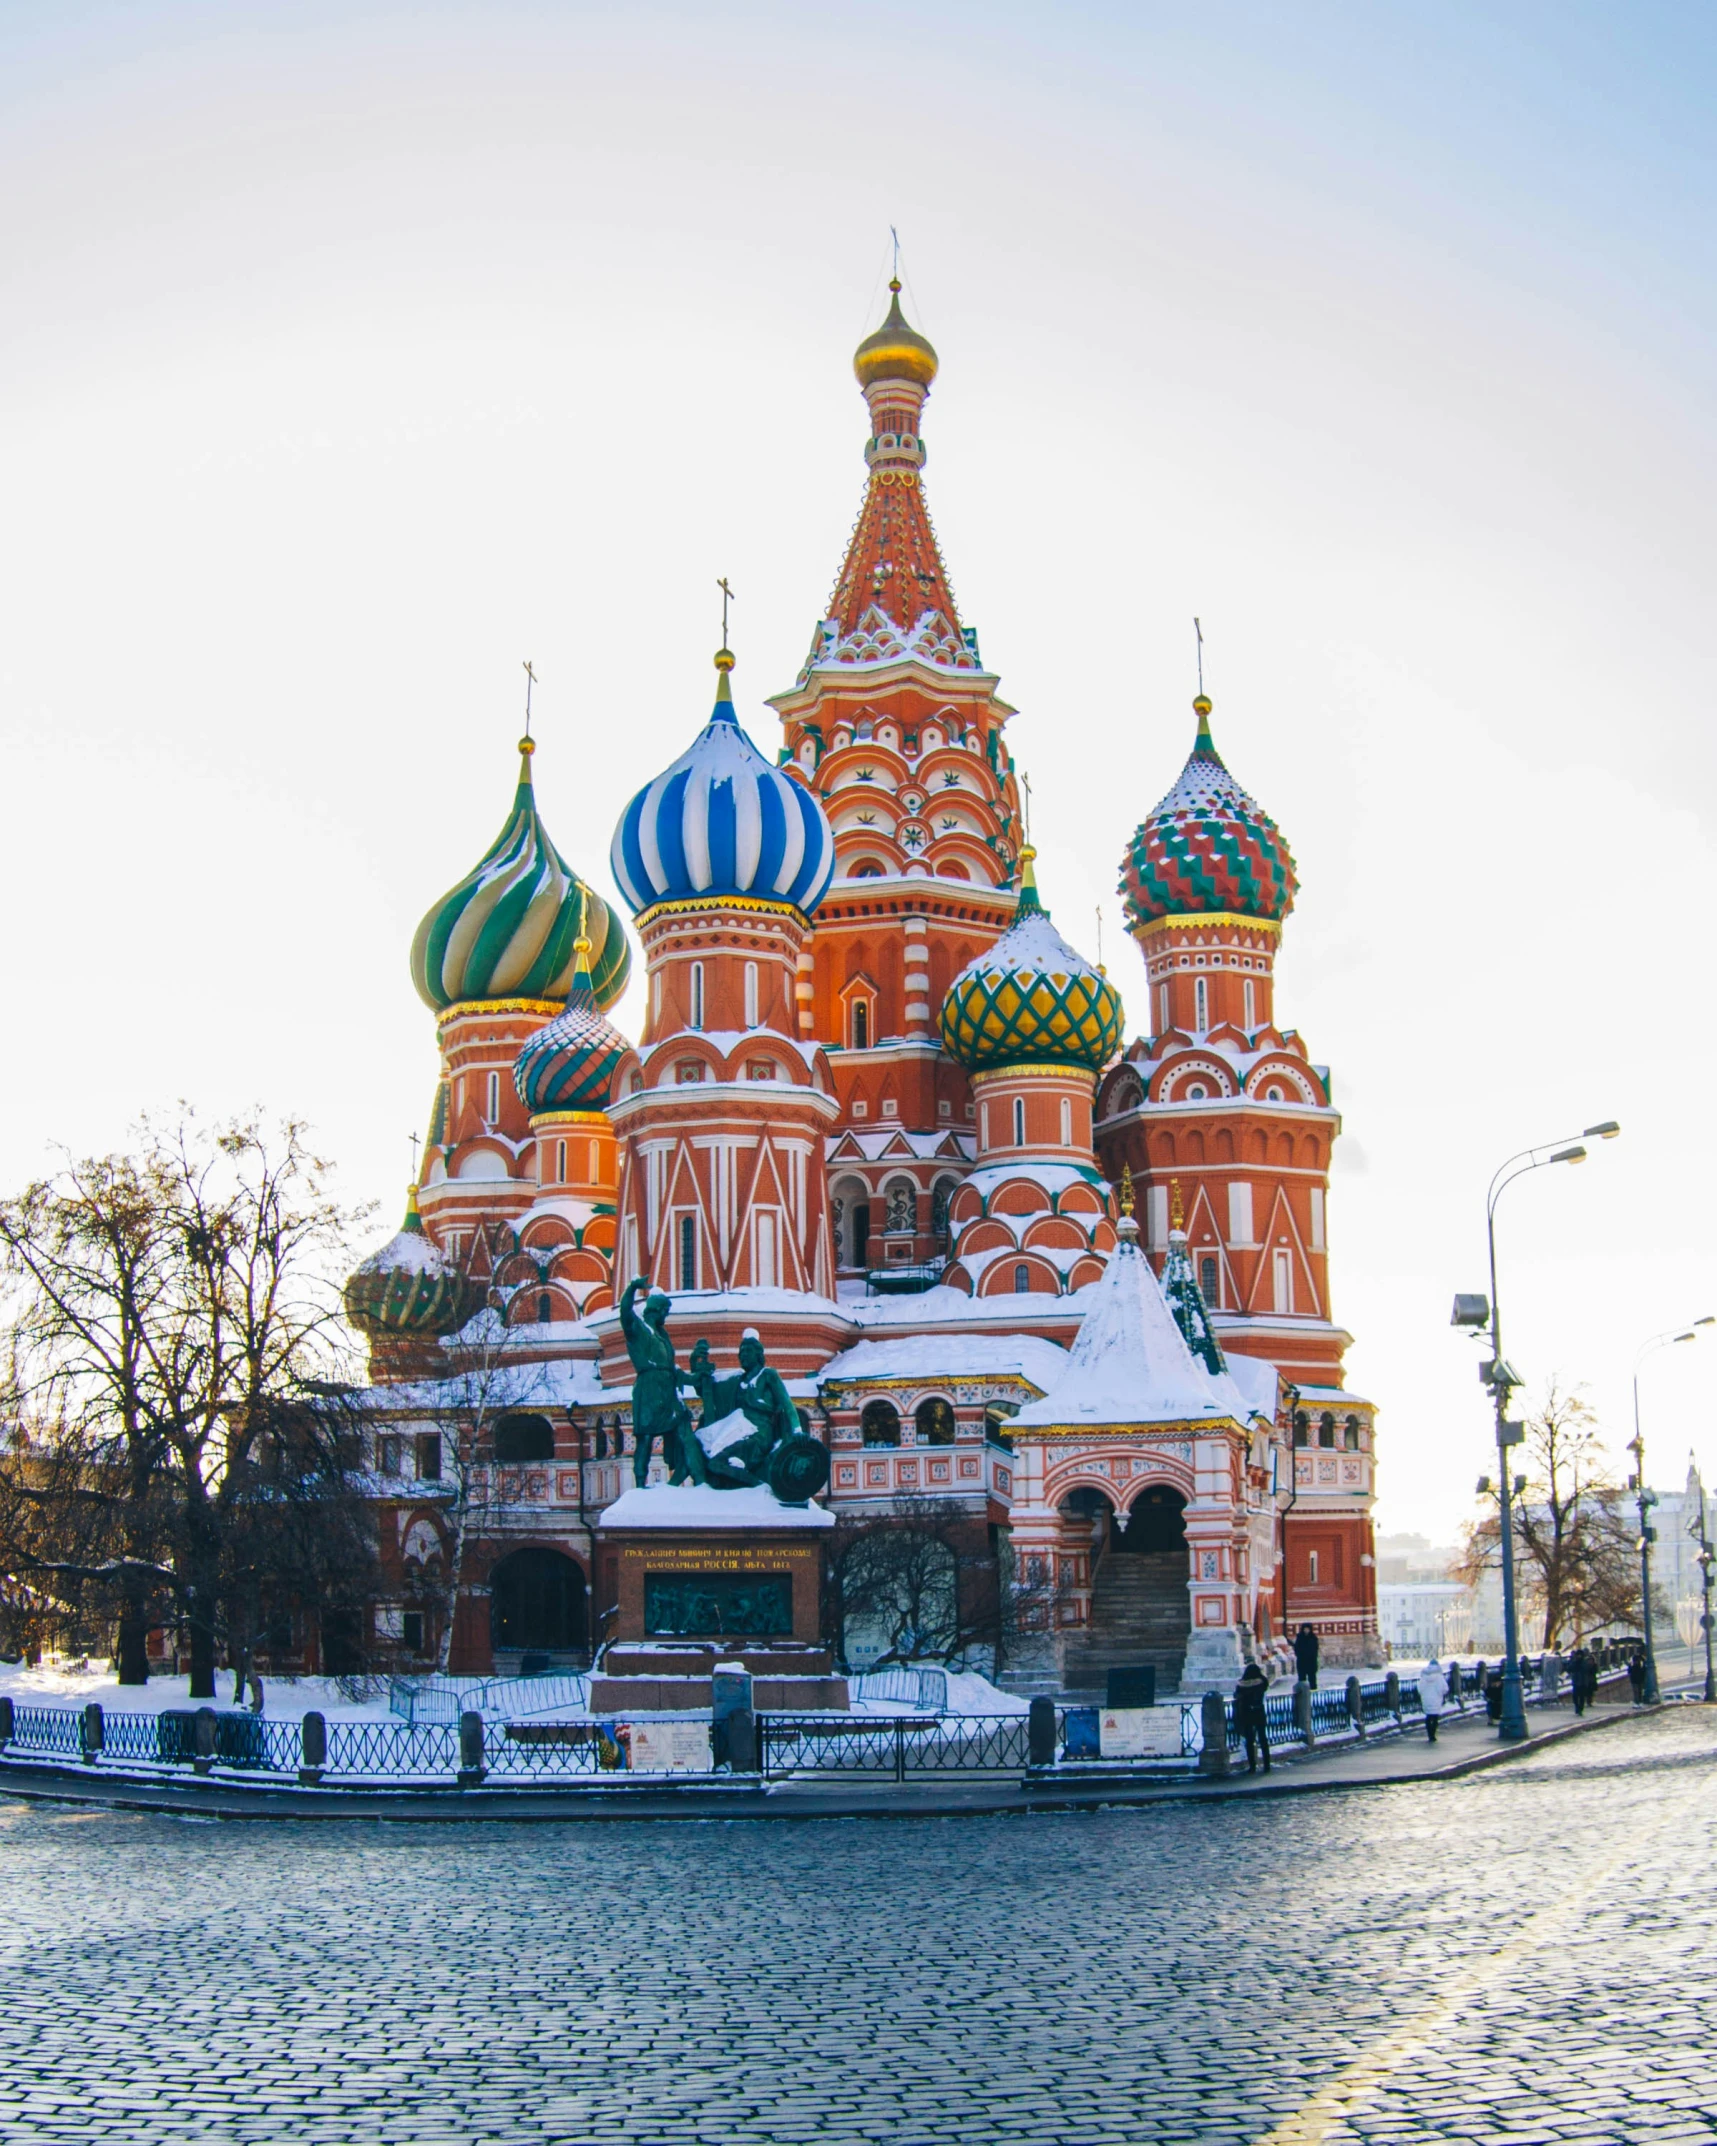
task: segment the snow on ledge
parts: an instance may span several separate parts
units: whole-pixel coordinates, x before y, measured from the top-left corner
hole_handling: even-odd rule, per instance
[[[708,1530],[790,1528],[832,1528],[836,1523],[834,1513],[816,1505],[794,1506],[782,1503],[767,1487],[721,1490],[708,1485],[662,1485],[629,1489],[602,1511],[598,1524],[603,1531],[666,1528]]]

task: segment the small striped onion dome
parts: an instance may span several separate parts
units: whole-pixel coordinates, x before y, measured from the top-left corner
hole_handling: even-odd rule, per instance
[[[1229,772],[1214,746],[1209,725],[1210,701],[1201,693],[1194,703],[1199,722],[1194,748],[1177,782],[1134,833],[1122,865],[1121,892],[1130,921],[1139,926],[1167,916],[1226,913],[1279,921],[1291,910],[1298,885],[1293,859],[1279,829]]]
[[[719,681],[712,719],[683,754],[630,801],[616,829],[611,852],[612,873],[635,915],[660,903],[738,897],[796,906],[809,915],[828,889],[835,863],[832,831],[817,795],[765,758],[736,721],[728,681],[734,658],[723,648],[715,658]]]
[[[532,740],[520,740],[521,766],[512,811],[503,829],[472,871],[432,907],[419,924],[411,949],[411,973],[418,994],[437,1012],[456,1003],[513,998],[562,999],[570,992],[582,910],[593,946],[592,989],[597,1006],[607,1009],[621,996],[629,977],[631,957],[624,927],[612,907],[584,886],[550,839],[536,808],[531,776]]]
[[[417,1185],[410,1186],[403,1228],[390,1242],[359,1264],[344,1286],[344,1306],[350,1323],[366,1335],[445,1334],[461,1328],[478,1307],[482,1292],[460,1268],[437,1249],[424,1230],[417,1202]]]
[[[517,1091],[531,1117],[550,1112],[606,1109],[614,1073],[630,1044],[596,1007],[589,968],[590,941],[581,935],[576,943],[575,974],[565,1009],[527,1040],[514,1063],[514,1080]]]
[[[1100,1070],[1119,1050],[1124,1014],[1119,996],[1101,973],[1061,937],[1038,899],[1032,849],[1021,850],[1022,886],[1013,926],[955,977],[941,1008],[941,1040],[950,1055],[970,1071],[1031,1063],[1069,1064]]]

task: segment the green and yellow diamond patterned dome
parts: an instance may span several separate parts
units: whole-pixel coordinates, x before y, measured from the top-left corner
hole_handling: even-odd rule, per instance
[[[604,1011],[618,1000],[629,978],[631,954],[623,927],[613,907],[583,884],[553,844],[536,808],[531,774],[532,740],[520,740],[521,765],[513,808],[503,829],[472,871],[434,905],[420,923],[411,948],[411,973],[418,994],[437,1012],[458,1003],[507,999],[565,1000],[572,986],[582,909],[591,946],[591,988],[596,1005]]]
[[[945,1049],[969,1071],[1032,1063],[1062,1064],[1100,1070],[1120,1048],[1124,1013],[1117,993],[1101,972],[1063,940],[1038,898],[1033,870],[1033,850],[1021,850],[1022,888],[1013,926],[955,977],[941,1008],[941,1035]]]
[[[409,1187],[406,1216],[398,1235],[357,1267],[344,1286],[344,1304],[349,1322],[367,1336],[447,1334],[463,1326],[482,1302],[482,1291],[456,1263],[439,1251],[426,1234],[417,1205],[417,1185]]]

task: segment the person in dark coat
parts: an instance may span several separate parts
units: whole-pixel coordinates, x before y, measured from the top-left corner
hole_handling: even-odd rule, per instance
[[[1568,1668],[1570,1695],[1576,1716],[1582,1716],[1596,1689],[1597,1671],[1591,1652],[1581,1643],[1573,1651],[1569,1659]]]
[[[1636,1645],[1627,1655],[1626,1670],[1635,1706],[1645,1703],[1647,1684],[1647,1661],[1643,1645]]]
[[[1500,1664],[1486,1672],[1483,1688],[1488,1718],[1494,1723],[1500,1723],[1502,1715],[1503,1695],[1503,1672]]]
[[[1309,1623],[1303,1623],[1294,1637],[1293,1648],[1298,1677],[1316,1690],[1318,1682],[1319,1642],[1317,1633]]]
[[[1269,1682],[1257,1661],[1249,1661],[1234,1691],[1234,1722],[1243,1739],[1246,1751],[1248,1773],[1256,1773],[1260,1751],[1265,1774],[1269,1773],[1271,1764],[1267,1729],[1266,1696]]]

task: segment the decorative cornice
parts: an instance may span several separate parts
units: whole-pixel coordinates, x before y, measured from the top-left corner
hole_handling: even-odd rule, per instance
[[[1139,942],[1160,934],[1176,930],[1192,931],[1208,927],[1235,928],[1260,932],[1279,943],[1283,927],[1278,921],[1230,912],[1197,912],[1159,917],[1143,924],[1128,922],[1127,931]]]
[[[1008,1432],[1016,1447],[1043,1439],[1079,1438],[1100,1445],[1122,1440],[1138,1440],[1142,1438],[1191,1437],[1232,1434],[1243,1439],[1249,1435],[1234,1418],[1217,1418],[1198,1421],[1170,1421],[1143,1423],[1136,1425],[1059,1425],[1013,1425]]]
[[[602,1110],[575,1110],[553,1111],[536,1114],[530,1120],[533,1132],[559,1127],[587,1127],[603,1130],[611,1130],[607,1113]]]
[[[1094,1095],[1099,1076],[1096,1070],[1074,1064],[1047,1062],[1023,1062],[1015,1065],[972,1070],[968,1074],[968,1084],[974,1090],[1001,1082],[1027,1077],[1038,1077],[1072,1081],[1089,1087]]]
[[[633,922],[640,932],[664,918],[728,911],[754,912],[796,922],[807,929],[811,928],[811,916],[794,904],[738,895],[725,895],[665,901],[654,904],[638,913]]]
[[[476,1016],[499,1016],[522,1015],[541,1021],[554,1018],[564,1010],[564,1001],[528,998],[456,1001],[437,1014],[438,1031],[458,1019]]]

